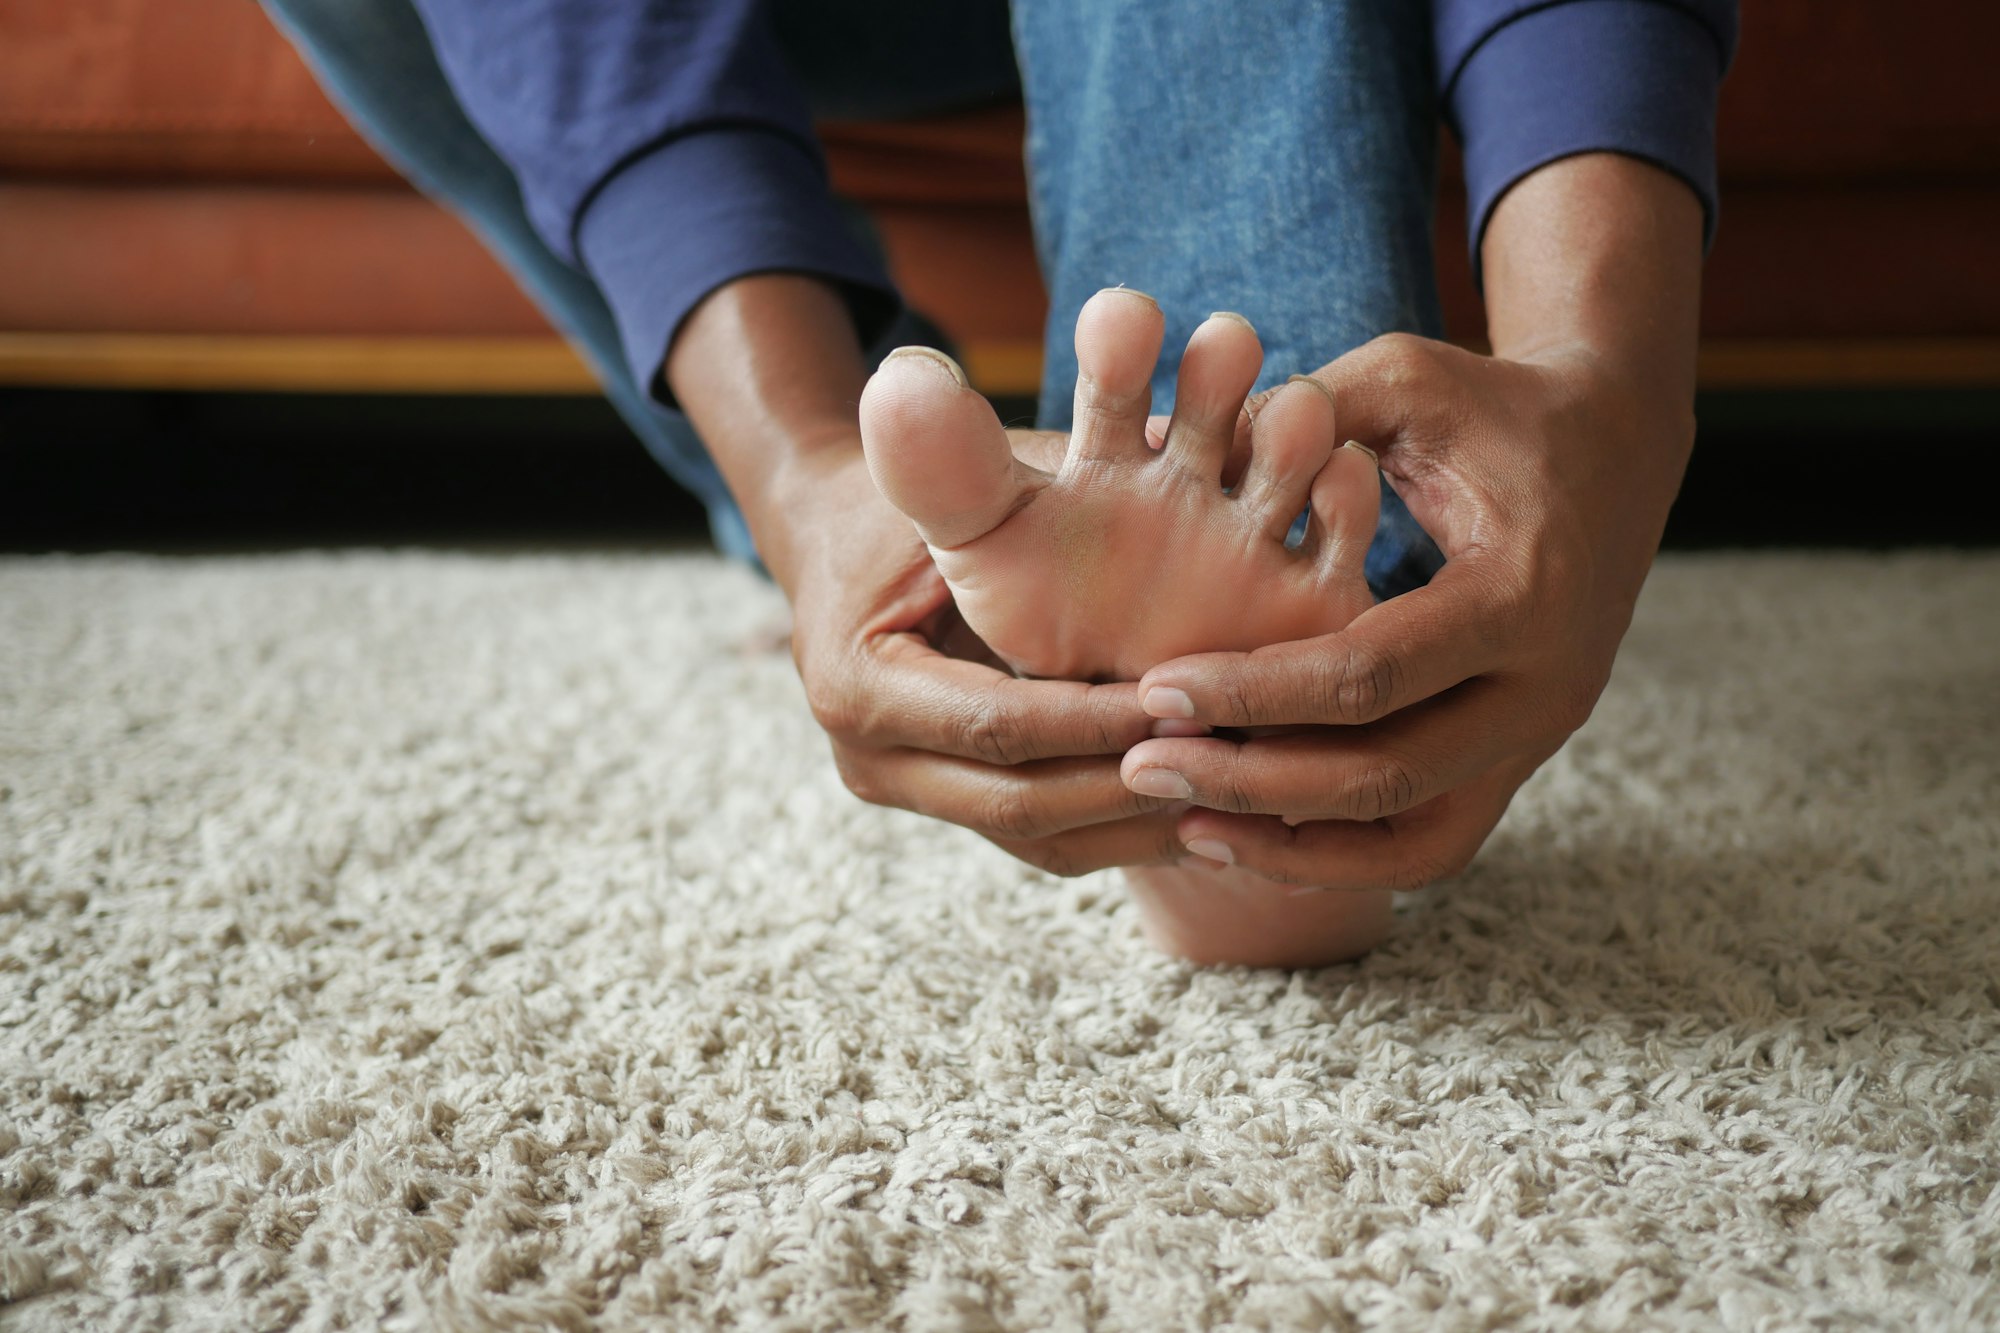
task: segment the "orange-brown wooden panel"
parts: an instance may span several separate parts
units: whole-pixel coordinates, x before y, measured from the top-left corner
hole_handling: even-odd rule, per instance
[[[458,221],[421,198],[403,191],[249,186],[0,185],[0,329],[196,333],[505,335],[545,332],[547,326],[520,291]]]

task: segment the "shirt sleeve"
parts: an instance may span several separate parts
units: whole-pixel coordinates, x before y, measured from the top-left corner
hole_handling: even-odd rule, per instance
[[[864,344],[885,327],[898,305],[884,267],[834,200],[803,96],[789,74],[762,5],[753,0],[517,0],[498,6],[474,0],[415,0],[447,79],[472,122],[516,174],[529,222],[554,253],[590,273],[607,298],[635,381],[665,399],[660,369],[671,340],[691,310],[714,289],[750,273],[784,271],[822,276],[845,294]]]
[[[1542,165],[1580,152],[1613,151],[1641,158],[1685,180],[1703,202],[1705,243],[1713,238],[1718,209],[1715,151],[1716,102],[1721,80],[1733,57],[1737,36],[1737,4],[1730,0],[1433,0],[1434,55],[1444,112],[1463,149],[1473,273],[1478,274],[1480,243],[1494,207],[1512,184]]]

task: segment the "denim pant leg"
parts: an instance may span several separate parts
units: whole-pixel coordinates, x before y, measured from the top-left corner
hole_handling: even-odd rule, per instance
[[[706,505],[717,544],[732,557],[756,558],[746,524],[720,473],[685,418],[656,404],[630,376],[610,311],[594,282],[546,248],[526,218],[515,176],[468,121],[436,62],[429,38],[409,0],[265,0],[269,12],[311,64],[324,87],[375,146],[419,188],[466,220],[561,332],[582,348],[596,370],[609,400],[658,463]]]
[[[1014,33],[1029,115],[1028,155],[1038,250],[1051,299],[1040,415],[1043,426],[1067,427],[1076,374],[1072,327],[1083,302],[1102,287],[1123,283],[1157,296],[1166,314],[1166,344],[1154,384],[1156,411],[1170,410],[1180,355],[1193,329],[1214,309],[1241,311],[1256,326],[1266,350],[1260,388],[1316,368],[1379,333],[1401,329],[1436,336],[1441,326],[1431,256],[1431,199],[1437,126],[1427,6],[1396,0],[1296,0],[1225,7],[1197,0],[1014,0]],[[1443,559],[1385,484],[1382,522],[1366,563],[1369,582],[1385,598],[1423,584]]]

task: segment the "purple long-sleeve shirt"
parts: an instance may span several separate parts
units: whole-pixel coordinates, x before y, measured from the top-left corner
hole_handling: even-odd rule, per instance
[[[767,270],[820,275],[845,291],[866,336],[895,308],[893,289],[878,260],[856,240],[834,203],[804,97],[791,80],[759,0],[516,0],[501,7],[470,0],[417,0],[442,66],[470,118],[519,177],[528,216],[553,251],[590,272],[608,298],[636,381],[661,392],[657,371],[680,323],[708,293],[737,277]],[[1446,114],[1462,145],[1474,255],[1492,209],[1510,185],[1543,164],[1581,151],[1606,150],[1641,157],[1679,176],[1700,195],[1711,235],[1716,217],[1714,126],[1717,91],[1736,41],[1737,0],[1432,0],[1436,76]]]

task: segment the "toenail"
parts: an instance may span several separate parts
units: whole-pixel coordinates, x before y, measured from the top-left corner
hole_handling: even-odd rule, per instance
[[[1110,293],[1127,295],[1137,297],[1157,307],[1159,302],[1148,293],[1122,285],[1100,290],[1100,294]]]
[[[1234,864],[1234,855],[1232,849],[1226,844],[1213,838],[1197,838],[1188,841],[1185,845],[1188,850],[1206,859],[1226,865]]]
[[[1334,397],[1331,390],[1325,385],[1313,377],[1305,375],[1293,375],[1288,377],[1287,384],[1296,383],[1303,383],[1311,386],[1324,396],[1329,403],[1334,403]]]
[[[1142,708],[1151,716],[1158,718],[1192,718],[1196,714],[1192,700],[1184,691],[1169,687],[1151,687],[1142,698]]]
[[[969,380],[964,371],[953,358],[936,349],[912,345],[896,348],[885,358],[883,364],[899,359],[917,357],[933,362],[948,371],[961,388],[970,388]]]
[[[1146,768],[1135,773],[1126,785],[1137,794],[1176,800],[1186,800],[1191,798],[1192,792],[1190,785],[1182,775],[1170,769],[1158,768]]]
[[[1255,333],[1254,325],[1244,316],[1238,313],[1230,311],[1214,311],[1207,317],[1212,320],[1218,319],[1232,321]]]
[[[1355,440],[1349,440],[1344,443],[1342,447],[1356,450],[1365,455],[1379,468],[1380,464],[1379,455],[1372,449]]]

